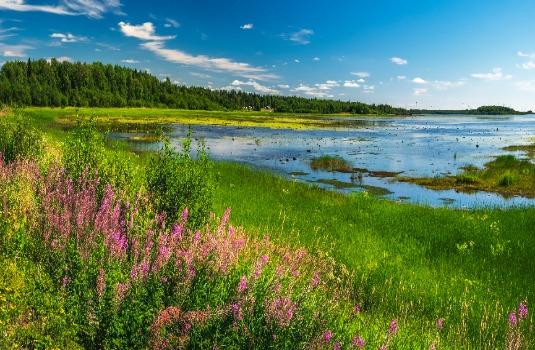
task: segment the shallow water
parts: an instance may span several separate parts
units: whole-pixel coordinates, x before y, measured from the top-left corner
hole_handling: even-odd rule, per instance
[[[506,152],[501,149],[506,146],[528,144],[535,135],[535,115],[489,117],[467,116],[444,116],[428,116],[353,119],[363,121],[358,128],[311,130],[276,130],[265,128],[249,128],[218,126],[193,126],[194,138],[204,139],[210,155],[215,159],[238,161],[273,170],[302,181],[316,183],[321,187],[334,188],[332,180],[339,181],[337,190],[345,192],[366,190],[373,193],[374,187],[378,187],[383,196],[389,199],[427,204],[434,206],[479,207],[496,206],[505,207],[525,205],[535,206],[535,200],[520,197],[506,198],[496,194],[480,192],[468,194],[453,190],[439,191],[430,190],[414,184],[397,182],[391,177],[377,177],[369,171],[398,172],[407,177],[430,177],[460,173],[461,167],[471,164],[479,167],[501,154],[514,154],[522,156],[522,152]],[[310,160],[321,155],[338,155],[350,162],[353,167],[364,169],[361,174],[334,173],[323,171],[311,171]],[[182,138],[187,134],[188,126],[172,124],[172,131],[168,134],[178,147]],[[136,143],[134,147],[141,149],[156,149],[160,144]],[[115,133],[111,137],[128,139],[133,134]]]

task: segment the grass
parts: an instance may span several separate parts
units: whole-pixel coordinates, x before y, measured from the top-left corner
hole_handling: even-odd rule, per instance
[[[307,114],[237,111],[228,112],[220,111],[201,111],[166,109],[146,108],[53,108],[32,107],[24,109],[26,113],[56,117],[56,123],[66,127],[71,126],[75,115],[93,117],[102,128],[117,131],[130,131],[147,129],[151,130],[171,124],[202,125],[212,125],[242,127],[263,127],[275,129],[293,129],[297,130],[335,128],[350,128],[365,127],[369,125],[368,121],[345,118],[351,116],[347,114],[333,115]],[[358,115],[359,118],[366,118],[368,115]]]
[[[493,192],[498,193],[506,197],[517,196],[523,196],[531,198],[535,198],[535,164],[528,160],[524,159],[519,159],[512,155],[503,155],[490,162],[486,163],[484,168],[480,169],[472,166],[465,167],[463,173],[455,176],[428,178],[398,178],[399,181],[415,183],[431,189],[443,190],[444,189],[454,189],[465,192],[482,191]]]
[[[516,145],[505,147],[502,149],[506,151],[516,152],[521,151],[519,152],[524,152],[527,156],[531,158],[535,158],[535,143],[528,145]]]
[[[310,168],[313,170],[324,170],[332,172],[348,172],[352,170],[350,163],[341,157],[337,156],[325,155],[311,159]]]
[[[259,234],[269,233],[280,241],[301,244],[319,251],[326,251],[356,274],[359,291],[367,296],[368,306],[375,313],[408,314],[413,318],[414,326],[426,324],[439,317],[444,317],[452,324],[464,323],[463,309],[479,321],[468,325],[472,348],[486,348],[485,343],[479,343],[480,322],[495,323],[499,328],[500,320],[486,320],[492,307],[504,316],[517,300],[535,298],[535,286],[528,276],[535,272],[535,236],[531,233],[535,224],[535,209],[483,210],[468,211],[400,204],[363,195],[345,195],[312,187],[301,183],[288,181],[265,172],[259,172],[238,164],[218,163],[216,167],[220,178],[216,202],[220,210],[230,205],[235,213],[233,221]],[[251,197],[260,199],[251,202]]]
[[[397,346],[401,349],[429,348],[427,344],[420,341],[424,336],[422,329],[431,329],[437,318],[446,318],[446,332],[443,338],[444,348],[491,349],[504,348],[508,331],[507,314],[523,300],[530,302],[535,299],[535,288],[531,276],[535,275],[535,208],[460,210],[394,203],[364,194],[345,195],[283,178],[239,164],[219,162],[213,166],[218,180],[215,197],[215,212],[220,213],[229,206],[233,209],[232,224],[243,226],[251,234],[259,236],[270,235],[274,241],[295,247],[304,246],[313,251],[315,255],[344,264],[354,276],[352,289],[355,296],[364,301],[365,312],[376,319],[387,320],[394,316],[403,320],[399,327],[405,331],[406,343]],[[486,170],[471,170],[478,179],[477,188],[491,182],[493,187],[516,191],[530,173],[522,175],[529,164],[507,156],[488,164]],[[61,133],[54,125],[53,111],[48,111],[41,120],[37,111],[32,118],[33,122],[49,132],[51,138],[60,141]],[[519,178],[506,186],[499,184],[507,170]],[[131,157],[133,162],[145,163],[148,156],[134,156],[125,150],[125,157]],[[457,178],[451,178],[447,185],[465,188],[476,184],[457,183]],[[535,330],[529,329],[528,338],[535,339]]]

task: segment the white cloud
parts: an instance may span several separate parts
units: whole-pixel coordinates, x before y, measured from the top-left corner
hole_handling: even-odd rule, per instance
[[[221,86],[220,90],[225,90],[232,91],[230,90],[242,91],[242,88],[238,86],[235,86],[230,85],[222,87]],[[211,87],[208,88],[212,89]]]
[[[27,55],[26,51],[29,50],[33,49],[33,47],[26,45],[10,45],[0,44],[0,55],[7,57],[26,57]]]
[[[140,25],[134,25],[120,21],[118,25],[121,31],[125,36],[129,37],[133,37],[141,40],[152,41],[163,41],[173,39],[177,36],[162,36],[156,35],[154,25],[150,22],[146,22]]]
[[[316,97],[318,98],[333,97],[333,95],[328,93],[324,90],[321,90],[316,87],[312,87],[301,83],[299,86],[292,90],[291,91],[305,94],[306,95]]]
[[[111,51],[120,51],[120,48],[117,47],[106,43],[96,43],[97,46],[107,49]]]
[[[531,58],[535,58],[535,53],[526,53],[522,51],[518,51],[517,54],[520,57]]]
[[[310,29],[302,29],[298,31],[290,34],[288,40],[289,40],[298,44],[302,45],[306,45],[310,43],[310,38],[314,33],[314,31]]]
[[[241,26],[240,25],[240,29],[245,30],[249,30],[253,29],[254,25],[252,23],[249,23],[245,24]]]
[[[72,58],[65,56],[61,56],[59,57],[52,57],[47,59],[47,63],[48,61],[49,63],[54,59],[59,62],[61,63],[64,62],[73,62]]]
[[[123,63],[132,64],[134,64],[141,63],[137,60],[133,59],[124,59],[120,61]]]
[[[295,64],[296,63],[300,63],[300,60],[298,59],[294,59]]]
[[[533,60],[531,60],[529,61],[518,65],[518,67],[526,70],[530,70],[535,69],[535,61]]]
[[[403,75],[398,75],[397,78],[399,80],[405,80],[407,77]]]
[[[339,82],[332,80],[328,80],[323,83],[318,83],[314,85],[320,90],[329,90],[335,87],[339,87],[340,86]]]
[[[427,81],[420,77],[417,77],[413,79],[412,82],[416,84],[427,84]]]
[[[398,57],[394,57],[390,58],[390,61],[395,64],[400,65],[407,65],[408,63],[409,62],[405,59]]]
[[[287,84],[279,84],[278,87],[282,89],[288,89],[291,87]]]
[[[11,27],[9,28],[0,28],[0,40],[15,36],[16,36],[16,32],[20,30],[19,28],[15,27]],[[1,25],[1,20],[0,23]]]
[[[165,22],[164,27],[169,28],[178,28],[180,27],[180,23],[179,22],[175,20],[170,18],[166,18],[166,24]]]
[[[508,80],[512,79],[512,75],[505,75],[502,70],[501,68],[495,68],[489,73],[476,73],[471,75],[473,78],[485,81],[495,81]]]
[[[372,86],[368,85],[364,85],[362,91],[365,93],[374,93],[375,91],[375,86],[371,85]]]
[[[315,62],[320,61],[320,58],[319,57],[315,57],[314,56],[313,61],[317,61]]]
[[[265,69],[261,67],[254,67],[247,63],[236,62],[226,58],[214,58],[203,55],[191,55],[185,52],[179,50],[166,48],[162,42],[156,41],[141,44],[141,47],[150,51],[170,62],[194,66],[221,71],[226,71],[234,73],[238,75],[252,79],[265,80],[276,78],[276,76],[268,73],[267,74]]]
[[[447,90],[451,88],[456,88],[464,86],[466,82],[462,80],[456,81],[437,81],[439,80],[431,82],[431,83],[434,88],[438,90]]]
[[[366,72],[352,72],[351,74],[356,76],[360,78],[366,78],[370,77],[370,73]]]
[[[227,58],[216,58],[203,55],[192,55],[180,50],[166,48],[164,41],[175,37],[156,35],[153,23],[147,22],[141,25],[131,25],[120,21],[119,25],[124,35],[134,37],[146,41],[139,45],[144,49],[148,50],[165,60],[170,62],[204,68],[213,70],[230,72],[243,77],[256,80],[268,80],[277,78],[277,76],[268,72],[262,67],[256,67],[246,63],[237,62]]]
[[[60,15],[69,15],[74,16],[81,15],[93,18],[101,18],[105,12],[113,12],[117,14],[122,14],[121,9],[121,4],[120,0],[63,0],[58,4],[31,4],[24,0],[0,0],[0,9],[24,12],[43,12]]]
[[[65,34],[63,33],[54,33],[49,36],[54,39],[58,39],[62,43],[70,43],[83,42],[88,40],[88,38],[84,36],[77,36],[70,33]]]
[[[238,80],[234,80],[231,84],[231,86],[237,87],[242,86],[249,86],[253,87],[254,90],[260,93],[267,94],[277,94],[281,93],[277,90],[263,85],[253,80],[246,81],[248,82]]]
[[[356,81],[352,80],[346,80],[343,85],[344,87],[353,88],[359,88],[360,86]]]
[[[418,96],[426,94],[428,91],[428,89],[426,88],[416,88],[413,90],[413,94],[416,96]]]

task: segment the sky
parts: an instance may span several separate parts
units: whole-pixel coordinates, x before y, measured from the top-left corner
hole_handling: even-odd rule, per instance
[[[61,60],[118,64],[149,72],[161,79],[169,78],[175,83],[221,89],[231,89],[268,94],[289,95],[390,104],[407,108],[462,109],[491,104],[511,106],[519,110],[535,110],[535,1],[461,0],[331,0],[212,1],[200,0],[159,1],[95,0],[0,0],[0,65],[7,61],[55,57]]]

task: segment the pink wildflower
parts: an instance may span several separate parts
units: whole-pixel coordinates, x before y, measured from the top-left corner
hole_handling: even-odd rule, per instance
[[[388,332],[391,336],[392,335],[396,334],[398,330],[398,327],[397,320],[395,319],[391,321]]]
[[[247,291],[247,278],[246,276],[242,276],[239,283],[238,288],[238,293],[243,293],[246,289]]]
[[[318,272],[314,272],[314,274],[311,283],[312,288],[316,288],[320,283],[321,282],[319,273]]]
[[[323,333],[323,340],[327,343],[329,343],[331,341],[333,334],[330,330],[328,330]]]
[[[333,350],[341,350],[341,346],[340,342],[335,342],[333,345]]]
[[[516,326],[518,322],[516,313],[513,311],[514,312],[510,312],[508,317],[508,321],[511,328],[516,327]]]
[[[362,308],[360,304],[356,304],[354,307],[354,312],[355,314],[359,314],[362,310]]]
[[[436,321],[436,327],[438,330],[442,330],[444,326],[444,320],[445,322],[444,318],[438,318]]]
[[[527,305],[523,302],[522,301],[519,305],[518,309],[518,313],[521,319],[526,319],[528,315],[528,310]]]
[[[361,337],[359,336],[355,336],[353,339],[352,344],[358,348],[360,349],[364,348],[365,344],[365,340]]]
[[[102,268],[100,268],[99,271],[96,284],[97,294],[100,299],[103,295],[105,291],[106,286],[105,279],[105,270]]]

